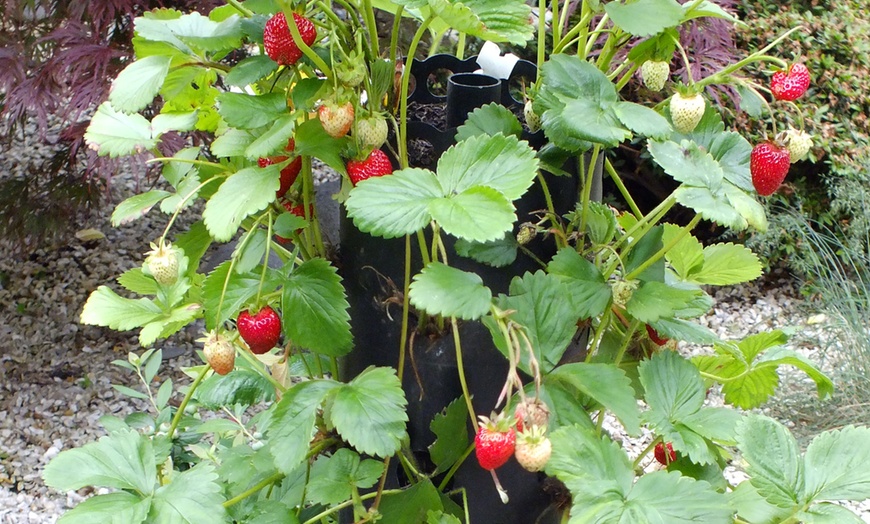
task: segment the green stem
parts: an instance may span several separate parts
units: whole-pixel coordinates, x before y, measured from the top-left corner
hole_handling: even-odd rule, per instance
[[[612,318],[612,310],[608,308],[600,319],[598,326],[594,332],[592,343],[588,347],[587,354],[585,362],[589,363],[597,350],[598,346],[599,346],[604,334],[609,326]]]
[[[408,337],[409,328],[410,300],[409,296],[410,292],[411,268],[412,261],[411,252],[411,244],[410,235],[405,235],[405,243],[404,276],[403,288],[402,321],[400,336],[399,354],[398,358],[397,373],[400,383],[402,382],[404,374],[406,346]]]
[[[660,259],[683,239],[686,235],[690,234],[691,230],[701,221],[701,215],[695,215],[695,217],[672,239],[651,257],[645,261],[638,267],[625,276],[625,280],[631,280],[635,278],[645,270]]]
[[[190,199],[197,195],[200,190],[213,181],[223,177],[223,174],[209,179],[201,183],[183,199],[176,207],[160,238],[158,248],[164,244],[166,236],[185,205]]]
[[[627,85],[630,80],[632,76],[637,70],[640,66],[634,62],[629,69],[620,79],[615,85],[615,89],[619,92]]]
[[[245,7],[237,0],[227,0],[227,3],[233,7],[246,17],[250,18],[255,14]]]
[[[478,426],[477,419],[471,399],[466,380],[465,375],[458,324],[455,317],[451,317],[452,328],[455,348],[456,352],[457,369],[463,394],[475,434],[477,434],[479,428]]]
[[[407,142],[407,128],[408,96],[411,66],[419,44],[428,27],[434,19],[434,15],[431,15],[424,20],[416,32],[409,46],[405,67],[402,73],[400,95],[400,130],[398,142],[401,169],[409,167],[408,161]]]
[[[538,0],[538,20],[537,59],[537,69],[540,71],[545,61],[546,39],[546,13],[547,9],[546,4],[546,0]]]
[[[578,42],[578,48],[577,53],[579,58],[586,60],[588,53],[586,49],[588,43],[589,25],[589,21],[593,15],[593,12],[591,6],[589,6],[589,2],[583,1],[581,4],[581,22],[586,21],[586,23],[578,23],[576,27],[580,27],[580,34],[581,38]]]
[[[657,206],[645,216],[626,231],[624,235],[614,243],[613,248],[616,249],[623,243],[633,237],[643,228],[648,226],[653,227],[660,219],[665,214],[676,204],[676,199],[671,195]],[[610,271],[605,273],[609,275]]]
[[[280,472],[276,472],[242,493],[224,502],[222,505],[226,508],[230,507],[238,503],[266,487],[281,481],[285,476],[285,474]]]
[[[287,388],[276,380],[272,375],[264,370],[262,365],[248,350],[243,350],[239,352],[243,358],[250,364],[277,390],[282,393],[286,392]]]
[[[260,302],[263,285],[266,278],[266,273],[268,268],[268,264],[270,253],[271,242],[267,241],[265,248],[265,255],[263,261],[263,269],[262,269],[255,302],[256,307],[259,308],[261,303]],[[272,215],[268,210],[266,214],[268,219],[267,226],[267,239],[272,239]]]
[[[774,63],[783,68],[787,68],[787,63],[775,57],[766,56],[765,53],[787,38],[791,34],[796,31],[804,29],[802,25],[789,30],[762,49],[733,64],[726,67],[722,70],[699,81],[697,85],[701,87],[718,82],[725,77],[745,66],[756,61],[766,61]]]
[[[303,53],[322,73],[328,77],[333,77],[332,72],[328,65],[324,62],[322,58],[318,55],[304,42],[298,27],[296,23],[293,20],[292,13],[285,10],[284,14],[288,21],[287,25],[295,44]]]
[[[657,444],[662,441],[661,437],[658,437],[651,442],[638,456],[634,461],[632,465],[633,470],[637,468],[645,456],[653,449],[654,449]]]
[[[639,220],[643,217],[643,215],[633,198],[609,159],[605,158],[604,163],[605,169],[615,184],[636,218]]]
[[[466,32],[460,32],[457,43],[456,55],[460,60],[464,60],[464,55],[466,44]]]
[[[303,172],[305,175],[303,178],[303,210],[304,218],[308,221],[311,226],[312,231],[310,235],[306,235],[308,241],[313,235],[314,243],[313,247],[308,243],[310,251],[313,248],[319,257],[325,257],[326,252],[322,237],[318,220],[312,215],[311,210],[312,204],[315,199],[313,179],[312,177],[311,156],[303,156]]]
[[[540,169],[537,174],[537,178],[540,184],[545,197],[548,212],[554,219],[551,223],[561,231],[562,235],[557,235],[556,241],[559,248],[567,245],[565,241],[564,229],[559,221],[555,220],[559,216],[556,212],[551,193],[547,182],[543,173]]]
[[[586,36],[588,36],[588,25],[592,15],[591,13],[587,13],[579,22],[560,39],[556,40],[554,36],[554,42],[559,42],[554,45],[552,54],[557,54],[562,52],[567,47],[583,38],[580,34],[585,28],[587,32]],[[563,15],[567,13],[567,9],[563,11]]]
[[[395,14],[393,24],[390,43],[389,57],[392,64],[396,64],[397,56],[398,44],[404,7],[403,5],[399,5]]]
[[[200,373],[196,378],[189,388],[175,414],[173,418],[169,429],[166,436],[171,440],[178,426],[186,408],[195,391],[204,378],[211,366],[205,365]]]
[[[364,17],[365,17],[365,22],[367,26],[371,48],[373,53],[377,54],[377,51],[380,47],[378,39],[378,34],[373,5],[371,0],[362,0]]]
[[[693,76],[691,69],[691,64],[688,58],[688,56],[684,48],[680,42],[678,37],[674,36],[672,38],[678,49],[685,66],[686,71],[689,83],[689,86],[693,86],[695,84]]]
[[[444,490],[452,477],[461,466],[475,448],[473,441],[463,453],[460,457],[451,467],[447,472],[444,478],[441,482],[438,487],[438,491],[440,492]]]
[[[589,202],[591,199],[591,193],[597,160],[601,150],[601,145],[595,145],[591,154],[583,189],[581,204],[582,205],[581,220],[579,230],[580,234],[585,234],[588,216]]]
[[[354,500],[351,499],[332,507],[314,516],[302,523],[303,524],[316,524],[323,519],[333,514],[337,513],[343,509],[354,504]],[[375,492],[368,493],[360,496],[359,500],[363,501],[377,497],[379,492],[375,491]],[[381,494],[392,495],[397,495],[403,493],[404,490],[400,489],[394,489],[390,490],[384,490]]]
[[[633,319],[630,324],[624,336],[624,338],[615,358],[613,364],[618,367],[622,360],[635,332],[641,323],[638,319]]]

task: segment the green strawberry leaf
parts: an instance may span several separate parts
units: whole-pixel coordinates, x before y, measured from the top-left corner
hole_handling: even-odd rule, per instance
[[[351,498],[354,487],[365,489],[370,487],[377,483],[383,471],[384,463],[371,459],[361,460],[359,454],[349,449],[344,448],[338,450],[331,456],[321,455],[312,466],[310,476],[311,480],[307,490],[308,500],[315,504],[321,504],[325,506],[339,504]]]
[[[824,432],[814,438],[807,448],[804,460],[805,484],[802,501],[841,500],[863,501],[870,498],[870,428],[849,426],[839,430]]]
[[[672,351],[658,352],[652,358],[642,361],[638,369],[640,381],[645,391],[645,399],[651,410],[666,420],[677,423],[701,410],[705,397],[706,389],[698,371],[692,363]]]
[[[795,516],[800,522],[804,522],[810,524],[865,524],[866,520],[857,515],[848,508],[832,503],[823,502],[823,503],[812,505],[809,509],[798,512]]]
[[[692,275],[699,271],[703,265],[705,259],[703,245],[693,236],[690,234],[682,237],[675,246],[665,254],[665,258],[682,281],[691,281]],[[682,232],[682,228],[673,224],[664,224],[664,229],[662,239],[663,243],[668,244]]]
[[[146,276],[141,267],[135,267],[121,274],[117,279],[119,284],[129,291],[141,295],[157,295],[159,287],[155,280],[151,276]]]
[[[680,204],[693,210],[704,218],[735,230],[740,231],[744,230],[749,226],[749,222],[739,213],[735,209],[731,202],[726,195],[715,194],[707,188],[699,187],[693,187],[684,185],[675,190],[673,195]]]
[[[578,401],[576,388],[568,382],[563,380],[555,372],[543,376],[543,384],[540,396],[550,409],[550,428],[559,428],[565,426],[579,426],[586,430],[595,431],[595,427],[590,416]]]
[[[614,106],[614,110],[617,117],[625,126],[636,133],[656,139],[664,139],[668,137],[672,134],[673,130],[667,119],[657,112],[652,109],[630,102],[617,102]]]
[[[249,56],[234,66],[223,80],[229,85],[239,87],[244,87],[268,76],[277,71],[278,66],[276,62],[266,55]]]
[[[661,226],[656,226],[639,239],[631,241],[629,254],[624,261],[626,274],[638,269],[642,265],[663,247],[662,239],[664,228]],[[651,281],[664,282],[665,266],[664,259],[660,259],[640,273],[636,278],[641,281]]]
[[[346,173],[346,166],[342,155],[349,139],[345,137],[336,139],[327,134],[319,120],[315,118],[307,121],[299,125],[294,136],[296,154],[300,155],[316,157],[340,174]]]
[[[608,438],[596,436],[594,429],[588,429],[577,426],[565,426],[553,432],[550,436],[552,447],[552,455],[545,468],[547,474],[556,477],[566,484],[574,497],[586,498],[595,494],[605,498],[607,493],[618,496],[627,493],[631,488],[634,478],[629,457],[619,445]],[[572,510],[572,517],[577,517]]]
[[[599,202],[591,201],[588,203],[587,226],[587,231],[590,241],[596,245],[603,245],[607,244],[614,238],[617,227],[617,223],[616,218],[612,210],[606,205]],[[574,216],[578,215],[576,210]]]
[[[364,180],[352,190],[345,204],[348,216],[353,219],[355,225],[360,231],[386,238],[393,238],[412,233],[423,229],[432,219],[429,209],[429,203],[445,194],[433,172],[421,169],[403,169],[390,175]]]
[[[455,195],[434,199],[429,202],[428,209],[433,219],[437,221],[445,232],[459,238],[479,242],[487,242],[502,238],[506,231],[510,230],[516,220],[513,206],[503,194],[493,188],[485,186],[475,186]]]
[[[751,414],[746,417],[737,428],[738,448],[748,464],[747,473],[751,475],[750,483],[767,502],[780,508],[792,508],[798,505],[805,488],[804,473],[804,465],[799,455],[797,443],[794,438],[782,424],[766,416]]]
[[[279,187],[279,179],[280,165],[271,165],[265,168],[249,167],[237,172],[227,178],[207,203],[202,215],[205,224],[214,239],[220,242],[227,242],[236,234],[243,219],[266,208],[275,198],[275,193]]]
[[[250,159],[269,156],[273,154],[282,154],[286,155],[285,151],[289,140],[294,134],[296,127],[296,122],[293,115],[283,114],[277,117],[271,127],[265,132],[245,147],[245,156]]]
[[[623,370],[611,364],[581,363],[573,363],[560,366],[550,374],[553,380],[564,382],[582,394],[590,397],[612,412],[622,423],[629,435],[640,435],[640,414],[631,381]]]
[[[603,313],[609,304],[612,295],[610,287],[596,266],[584,258],[572,248],[563,248],[553,257],[546,271],[562,280],[569,288],[568,296],[578,309],[579,318],[593,318]]]
[[[463,239],[457,239],[454,248],[457,254],[463,257],[470,258],[478,262],[489,265],[493,267],[505,267],[510,265],[516,260],[518,244],[514,235],[509,232],[500,239],[487,242],[473,242]]]
[[[124,491],[94,496],[85,500],[72,509],[63,514],[57,522],[61,524],[92,524],[96,522],[121,522],[133,524],[140,524],[147,518],[151,505],[151,497],[142,498],[134,494]]]
[[[260,275],[252,273],[240,274],[234,272],[230,273],[231,261],[225,261],[208,274],[203,284],[202,290],[203,296],[203,307],[205,311],[206,329],[211,331],[241,310],[245,303],[256,295],[260,281]],[[262,290],[271,292],[274,286]],[[220,304],[220,311],[217,310]]]
[[[493,136],[500,134],[519,138],[523,129],[516,116],[507,108],[495,103],[491,103],[476,109],[469,114],[467,120],[457,130],[455,140],[459,142],[475,136],[484,135]]]
[[[698,344],[709,345],[716,343],[720,341],[719,337],[709,329],[699,324],[678,318],[663,318],[649,323],[660,335],[666,338]]]
[[[133,114],[129,115],[116,111],[109,102],[104,102],[97,109],[89,124],[84,136],[86,142],[91,148],[95,148],[100,156],[108,155],[112,158],[134,154],[153,149],[159,141],[152,134],[151,125],[149,121],[139,114]]]
[[[160,42],[165,42],[189,54],[193,54],[197,51],[202,52],[215,52],[232,50],[241,46],[243,34],[239,16],[231,17],[221,22],[215,22],[197,12],[182,15],[175,10],[171,17],[159,18],[148,12],[141,17],[135,19],[135,30],[138,35],[149,40]],[[170,12],[164,11],[164,15]]]
[[[469,444],[467,425],[468,415],[467,408],[462,398],[458,398],[451,403],[434,417],[429,427],[436,437],[435,442],[429,446],[430,457],[437,468],[433,475],[447,471],[462,456]]]
[[[335,391],[330,412],[331,420],[339,434],[350,444],[361,453],[383,457],[391,456],[399,450],[403,441],[407,438],[406,426],[408,416],[404,409],[407,404],[400,382],[394,368],[378,367],[369,367],[347,384],[339,386]]]
[[[691,281],[701,284],[716,285],[720,286],[736,284],[753,280],[762,274],[762,268],[761,263],[756,255],[746,247],[729,243],[721,243],[707,246],[703,251],[703,263],[698,271],[693,274]]]
[[[149,521],[157,523],[176,524],[199,522],[230,522],[229,516],[222,505],[224,499],[220,485],[216,481],[218,477],[214,470],[214,466],[207,463],[201,463],[185,471],[173,474],[171,482],[161,486],[155,491],[149,516]]]
[[[698,4],[687,4],[682,6],[684,11],[683,22],[702,17],[708,17],[726,20],[734,24],[746,25],[732,14],[726,11],[720,6],[708,0],[703,0]]]
[[[210,409],[217,409],[223,406],[233,406],[238,404],[248,406],[252,406],[264,402],[269,402],[275,399],[275,388],[262,374],[254,370],[237,368],[225,376],[215,374],[203,381],[200,387],[196,389],[195,397],[201,404]]]
[[[698,289],[679,289],[660,282],[648,281],[641,284],[634,292],[626,305],[626,310],[629,315],[645,323],[654,322],[663,318],[671,318],[680,310],[690,305],[692,301],[704,293]]]
[[[151,494],[157,481],[155,456],[151,441],[137,432],[130,430],[122,430],[101,438],[96,442],[61,452],[44,468],[43,477],[46,485],[62,491],[72,491],[87,486],[106,487],[121,490],[130,490],[144,497]]]
[[[683,7],[675,0],[639,0],[632,2],[621,3],[616,1],[607,3],[604,7],[616,26],[635,36],[650,36],[655,35],[669,28],[679,25],[683,18]]]
[[[136,299],[129,299],[120,296],[106,286],[99,286],[90,296],[84,306],[80,319],[83,324],[107,327],[121,331],[129,330],[146,325],[159,317],[164,313],[153,301],[144,298]]]
[[[313,351],[331,356],[342,356],[352,349],[352,337],[349,323],[350,317],[347,311],[349,307],[341,281],[334,266],[324,259],[316,258],[304,262],[293,270],[283,281],[282,311],[292,312],[292,319],[283,322],[284,333],[295,344]]]
[[[109,100],[113,107],[127,114],[139,112],[150,104],[160,89],[168,73],[172,56],[156,55],[138,59],[127,66],[115,79],[112,84],[109,96]]]
[[[500,295],[498,299],[499,308],[506,311],[514,310],[511,319],[525,328],[541,370],[545,374],[551,372],[557,365],[577,331],[576,323],[581,314],[575,301],[565,301],[565,296],[569,294],[569,288],[557,277],[539,271],[533,274],[529,273],[511,280],[509,296]],[[528,352],[524,350],[519,365],[525,372],[530,372]]]
[[[447,23],[453,29],[479,38],[496,42],[509,42],[515,45],[522,46],[534,35],[534,26],[528,21],[532,10],[523,0],[463,0],[463,2],[443,0],[429,0],[428,4],[432,11]]]
[[[309,444],[314,434],[316,416],[322,402],[329,393],[342,385],[337,382],[325,379],[318,379],[299,383],[287,391],[279,402],[269,422],[267,433],[270,444],[269,449],[274,459],[275,466],[283,473],[289,474],[303,462],[309,449]]]
[[[475,320],[489,313],[492,301],[492,294],[477,274],[459,270],[438,262],[432,262],[425,267],[413,280],[410,286],[410,300],[412,305],[432,315],[439,315],[445,317],[455,317],[467,320]]]
[[[732,511],[724,495],[713,490],[707,482],[695,480],[675,472],[655,471],[639,478],[622,504],[613,504],[622,507],[617,513],[621,515],[620,522],[652,522],[657,521],[678,524],[687,524],[701,522],[712,524],[716,523],[729,524],[733,522]],[[609,512],[610,508],[598,508],[587,511],[585,503],[574,502],[574,507],[582,506],[585,515],[592,512],[602,515],[614,515]]]
[[[147,192],[132,196],[119,203],[112,214],[111,219],[112,226],[117,227],[131,222],[146,215],[154,205],[171,196],[173,194],[166,191],[158,190],[152,190]]]
[[[724,179],[724,172],[713,156],[694,142],[685,139],[680,143],[669,141],[659,142],[651,139],[648,143],[648,148],[655,162],[663,168],[665,172],[676,180],[689,186],[706,188],[716,194],[721,187]]]
[[[218,111],[225,121],[232,127],[244,129],[255,129],[271,123],[286,114],[287,108],[286,99],[284,93],[269,93],[261,95],[249,95],[245,93],[224,92],[217,96]]]
[[[439,159],[437,169],[438,179],[443,189],[442,195],[446,197],[456,194],[460,194],[476,186],[486,186],[498,191],[508,200],[512,201],[521,197],[532,184],[537,173],[538,163],[534,150],[525,142],[518,140],[516,136],[497,134],[493,136],[479,135],[470,137],[449,148]]]
[[[439,496],[439,492],[430,479],[424,479],[397,494],[385,494],[378,509],[383,522],[388,522],[392,524],[418,524],[426,522],[428,511],[444,511],[444,504]]]
[[[729,500],[730,505],[737,510],[737,515],[747,522],[781,522],[791,516],[791,510],[775,506],[768,503],[758,492],[754,486],[747,480],[738,484],[734,490],[726,493],[726,496]]]
[[[217,135],[215,139],[210,146],[211,153],[215,156],[221,158],[227,157],[246,156],[246,152],[248,148],[256,139],[255,135],[249,131],[241,130],[232,128],[228,128],[222,133]]]

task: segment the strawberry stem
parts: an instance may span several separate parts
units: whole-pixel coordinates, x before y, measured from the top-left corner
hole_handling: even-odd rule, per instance
[[[465,376],[458,322],[455,317],[451,317],[452,329],[456,354],[457,366],[457,370],[459,377],[461,387],[473,428],[475,434],[479,431],[479,427]]]
[[[508,493],[501,485],[496,473],[495,470],[490,470],[493,480],[501,500],[503,504],[507,504],[509,501]]]
[[[188,404],[197,388],[200,384],[211,367],[205,364],[199,374],[188,389],[171,422],[171,424],[167,432],[167,438],[171,441]]]

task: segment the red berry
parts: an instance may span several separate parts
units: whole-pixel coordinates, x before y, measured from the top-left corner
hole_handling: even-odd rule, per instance
[[[788,149],[779,146],[771,142],[765,142],[755,146],[751,152],[750,161],[750,170],[753,184],[759,195],[768,196],[774,193],[780,186],[785,178],[790,166],[790,155]]]
[[[386,154],[379,149],[375,149],[365,160],[360,161],[352,160],[347,163],[347,169],[351,182],[355,185],[361,181],[369,178],[387,175],[393,172],[392,164]]]
[[[280,171],[280,186],[276,193],[279,198],[284,196],[293,184],[301,170],[302,164],[302,158],[298,156]],[[257,162],[259,167],[264,168],[270,165],[283,162],[289,157],[285,156],[275,156],[277,157],[259,158]],[[291,138],[288,143],[285,151],[293,152],[295,148],[295,140]]]
[[[655,343],[660,346],[662,346],[668,343],[669,339],[664,337],[659,336],[658,332],[647,323],[646,328],[649,338]]]
[[[809,70],[803,64],[795,63],[790,66],[787,71],[778,71],[774,73],[771,79],[771,92],[776,100],[792,101],[802,96],[808,88],[811,82]]]
[[[676,461],[677,457],[676,453],[673,449],[671,442],[664,444],[660,441],[655,447],[654,451],[654,455],[657,461],[662,464],[666,466],[675,461]],[[665,448],[667,448],[667,453],[666,455]]]
[[[277,313],[269,306],[265,306],[255,315],[250,315],[247,310],[241,312],[238,317],[237,322],[237,327],[242,339],[246,342],[253,353],[257,354],[261,354],[265,353],[274,347],[277,343],[281,333],[281,320]]]
[[[287,21],[283,12],[279,12],[266,22],[263,37],[266,54],[280,65],[291,65],[297,62],[303,53],[295,43],[288,27]],[[316,29],[313,23],[300,15],[293,13],[294,20],[304,43],[310,47],[316,39]]]
[[[485,417],[481,417],[481,425],[475,437],[475,453],[481,468],[489,470],[494,470],[506,463],[514,453],[516,441],[516,432],[503,417],[498,417],[493,421]]]

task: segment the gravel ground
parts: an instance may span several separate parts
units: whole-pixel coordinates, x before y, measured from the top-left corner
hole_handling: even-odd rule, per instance
[[[111,206],[83,227],[98,229],[107,236],[104,240],[84,242],[74,238],[58,249],[38,251],[23,260],[5,251],[0,258],[0,415],[0,524],[53,523],[62,512],[78,503],[90,493],[85,490],[63,494],[45,488],[39,476],[44,465],[60,452],[95,440],[104,433],[98,421],[103,414],[122,416],[145,406],[117,393],[110,384],[138,385],[128,372],[109,364],[113,360],[126,358],[128,350],[140,351],[135,336],[78,324],[78,316],[89,293],[99,285],[110,282],[122,272],[141,263],[149,239],[157,238],[166,218],[152,212],[154,220],[144,219],[115,230],[108,221]],[[793,280],[780,271],[758,283],[716,289],[716,308],[700,321],[725,338],[737,338],[769,328],[790,326],[805,327],[813,308],[801,299]],[[162,343],[163,352],[174,356],[166,368],[178,385],[188,382],[176,369],[194,362],[194,339],[200,335],[191,328]],[[50,154],[50,147],[35,141],[25,147],[27,157],[5,155],[1,176],[21,176],[28,163]],[[810,325],[794,343],[796,348],[811,356],[818,351],[811,340],[822,333]],[[116,179],[116,201],[135,190],[135,180]],[[861,511],[864,521],[870,523],[870,502],[851,506]],[[626,442],[629,451],[639,452],[645,442]]]

